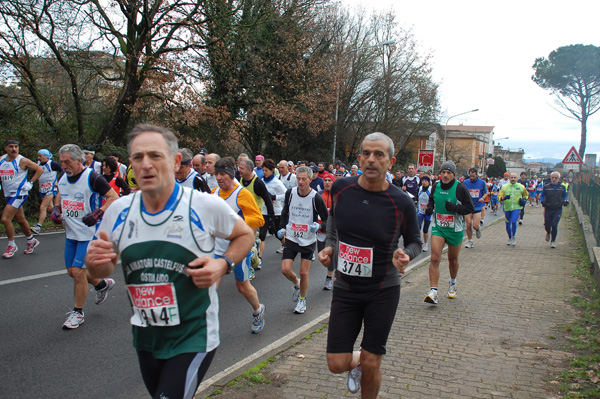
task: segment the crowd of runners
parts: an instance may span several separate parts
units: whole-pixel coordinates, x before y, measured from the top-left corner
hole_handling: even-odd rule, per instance
[[[392,175],[395,162],[393,141],[383,133],[372,133],[363,139],[357,163],[350,166],[320,162],[276,160],[260,155],[222,156],[202,148],[197,152],[178,147],[175,134],[159,126],[139,125],[129,134],[129,167],[122,163],[115,152],[99,160],[92,148],[68,144],[58,150],[58,163],[48,149],[39,149],[36,163],[19,154],[19,142],[12,139],[4,142],[6,154],[0,160],[0,174],[7,203],[1,216],[9,242],[2,258],[12,258],[18,250],[14,235],[13,218],[27,238],[24,254],[31,254],[41,243],[34,235],[41,233],[46,217],[65,228],[65,266],[74,282],[74,305],[62,327],[71,331],[84,323],[84,305],[90,283],[96,292],[95,304],[102,304],[116,284],[110,275],[121,260],[132,310],[131,325],[144,381],[152,397],[192,397],[219,346],[217,289],[223,275],[231,273],[239,292],[252,307],[251,333],[260,333],[265,325],[266,307],[251,282],[261,268],[268,233],[280,241],[281,271],[291,286],[291,311],[301,315],[308,309],[309,269],[317,258],[328,269],[321,288],[333,292],[327,344],[327,362],[333,373],[348,372],[348,389],[353,393],[362,388],[362,397],[376,397],[381,383],[380,365],[399,300],[401,275],[409,262],[422,251],[431,251],[429,270],[430,285],[423,301],[437,305],[442,251],[448,245],[449,274],[448,299],[458,295],[459,256],[465,230],[468,237],[464,248],[472,249],[481,235],[486,209],[496,215],[502,205],[509,245],[516,246],[517,226],[523,223],[526,206],[544,207],[545,238],[554,249],[562,207],[567,204],[567,188],[556,171],[547,179],[507,173],[501,179],[481,178],[477,169],[470,169],[467,176],[459,176],[453,161],[443,162],[436,176],[411,164]],[[30,228],[22,207],[36,184],[41,198],[37,224]],[[365,333],[357,351],[354,344],[362,327]],[[370,215],[357,224],[358,215]],[[293,266],[299,254],[299,269]]]

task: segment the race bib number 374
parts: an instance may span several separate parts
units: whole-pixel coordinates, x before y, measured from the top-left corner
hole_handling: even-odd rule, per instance
[[[139,327],[158,326],[172,326],[180,324],[179,314],[175,292],[175,289],[172,283],[165,283],[162,284],[127,285],[128,293],[132,303],[133,314],[130,320],[131,324]]]
[[[362,277],[372,277],[373,267],[373,248],[353,246],[340,241],[339,246],[337,270],[341,273],[351,276]]]

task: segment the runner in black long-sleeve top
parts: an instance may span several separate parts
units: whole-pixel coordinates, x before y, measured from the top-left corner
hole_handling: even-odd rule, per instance
[[[418,227],[414,203],[402,190],[386,181],[386,172],[395,162],[393,141],[383,133],[372,133],[363,140],[359,156],[363,175],[336,180],[331,189],[333,201],[327,226],[327,240],[325,248],[319,253],[319,259],[326,267],[335,255],[337,266],[328,331],[327,354],[329,370],[335,373],[348,372],[348,390],[355,392],[362,388],[362,397],[377,397],[381,383],[381,360],[386,351],[386,344],[394,319],[400,295],[400,273],[404,272],[409,261],[420,253],[422,245]],[[364,322],[364,332],[360,351],[353,352],[355,342]],[[399,248],[400,236],[404,242],[404,248]]]

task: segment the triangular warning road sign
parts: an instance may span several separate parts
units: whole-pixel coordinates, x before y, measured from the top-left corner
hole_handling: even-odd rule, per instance
[[[564,164],[581,164],[583,163],[581,158],[573,145],[565,157],[562,162]]]

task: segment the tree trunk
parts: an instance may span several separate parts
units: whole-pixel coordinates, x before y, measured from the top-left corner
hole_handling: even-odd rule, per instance
[[[121,145],[125,144],[127,131],[133,108],[136,102],[137,95],[142,85],[136,74],[126,74],[126,78],[124,82],[124,87],[116,102],[112,113],[109,119],[105,125],[97,141],[99,143],[103,143],[110,139],[114,144]]]
[[[581,126],[581,139],[579,149],[579,155],[583,161],[584,157],[586,146],[587,126],[587,122],[588,116],[587,112],[583,111],[582,113]]]

